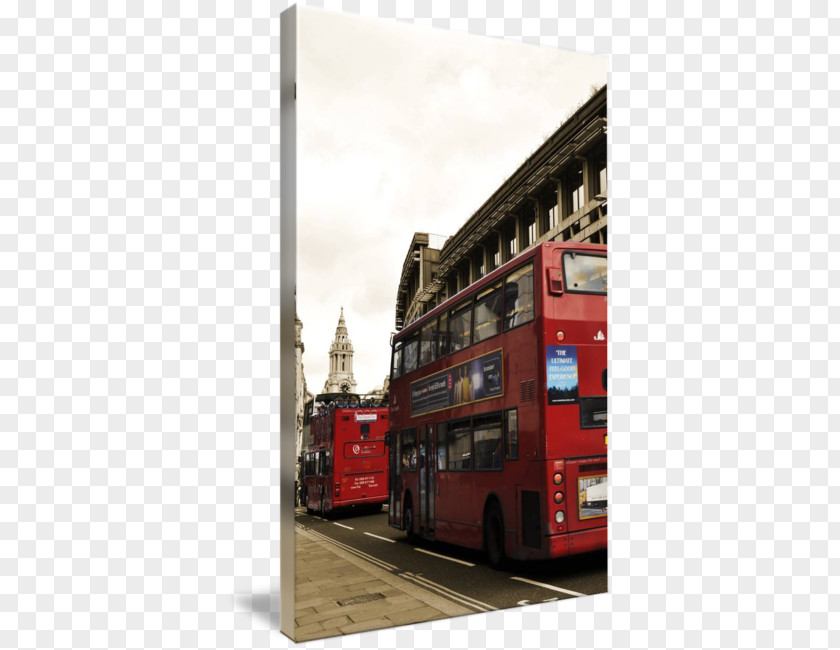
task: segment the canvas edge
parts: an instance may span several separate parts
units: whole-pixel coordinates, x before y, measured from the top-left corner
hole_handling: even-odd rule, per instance
[[[297,58],[297,6],[292,6],[281,13],[280,64],[281,125],[280,136],[281,185],[280,204],[280,429],[280,577],[280,631],[294,640],[295,535],[294,530],[294,479],[295,436],[291,434],[295,427],[295,357],[296,220],[297,216],[296,171],[296,118],[295,85]]]

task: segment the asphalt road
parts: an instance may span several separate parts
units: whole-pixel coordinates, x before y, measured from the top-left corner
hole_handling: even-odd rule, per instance
[[[303,508],[296,509],[296,523],[368,561],[437,594],[478,612],[506,608],[605,592],[608,588],[607,573],[607,552],[603,551],[554,560],[534,562],[509,562],[505,570],[494,570],[487,563],[485,556],[480,552],[436,542],[409,542],[404,532],[387,526],[387,506],[380,513],[339,515],[329,520],[307,514]]]

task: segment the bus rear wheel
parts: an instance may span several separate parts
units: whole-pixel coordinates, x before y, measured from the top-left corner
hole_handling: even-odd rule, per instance
[[[413,504],[410,497],[408,497],[405,504],[403,520],[407,536],[409,540],[413,541],[417,538],[414,532],[414,519]]]
[[[505,561],[504,542],[504,527],[502,514],[497,504],[494,504],[489,507],[485,516],[484,529],[484,535],[485,549],[489,563],[494,569],[498,569],[502,567]]]

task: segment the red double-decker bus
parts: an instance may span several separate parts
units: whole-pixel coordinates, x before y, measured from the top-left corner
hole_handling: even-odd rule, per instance
[[[389,524],[414,536],[485,550],[492,566],[499,566],[506,557],[520,560],[554,558],[607,547],[607,251],[604,245],[550,241],[530,249],[430,311],[393,337],[390,394],[390,453]]]
[[[304,451],[301,458],[300,501],[310,513],[317,512],[326,516],[338,510],[363,509],[378,510],[388,499],[388,461],[385,444],[389,418],[386,400],[350,394],[319,394],[304,406]]]

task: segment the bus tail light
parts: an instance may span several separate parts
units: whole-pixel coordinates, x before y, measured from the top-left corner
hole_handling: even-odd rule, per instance
[[[556,333],[556,338],[558,342],[563,342],[565,339],[565,334],[563,330],[558,330]]]
[[[563,492],[559,491],[554,493],[554,500],[555,504],[559,504],[563,503],[564,500],[564,496]]]
[[[334,495],[336,498],[340,497],[340,483],[336,481],[334,489]]]
[[[555,485],[561,485],[563,481],[563,476],[562,472],[556,472],[553,477],[553,481]]]

